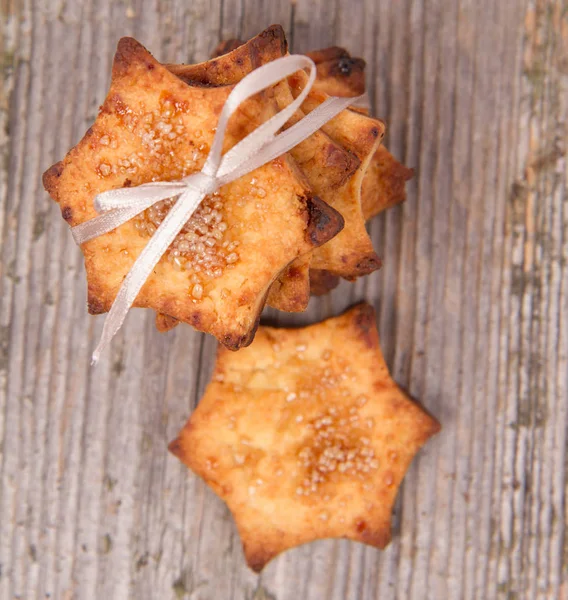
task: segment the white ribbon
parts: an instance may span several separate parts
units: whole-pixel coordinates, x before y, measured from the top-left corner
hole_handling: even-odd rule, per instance
[[[95,197],[94,204],[99,216],[72,228],[75,242],[80,245],[118,227],[161,200],[177,197],[176,201],[139,256],[124,280],[105,321],[101,339],[92,357],[92,364],[96,364],[100,356],[122,325],[127,314],[144,284],[163,255],[203,200],[222,186],[236,180],[288,151],[311,135],[327,122],[358,99],[331,97],[295,124],[281,133],[277,133],[304,101],[316,78],[316,68],[313,60],[301,55],[290,55],[271,62],[253,71],[234,87],[222,110],[213,142],[202,171],[173,182],[154,182],[131,188],[121,188],[101,193]],[[255,94],[302,69],[309,69],[309,80],[299,96],[290,104],[256,129],[223,155],[222,150],[225,132],[229,120],[240,104]]]

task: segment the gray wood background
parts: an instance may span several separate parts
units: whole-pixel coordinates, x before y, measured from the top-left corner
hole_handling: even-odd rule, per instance
[[[517,599],[568,598],[568,544],[566,538],[566,438],[568,403],[568,212],[566,151],[568,114],[568,3],[560,0],[123,0],[0,0],[2,85],[0,103],[0,598],[259,600]],[[106,93],[112,56],[119,36],[133,35],[165,62],[204,60],[220,37],[249,37],[275,21],[285,25],[295,52],[337,44],[366,59],[374,111],[388,122],[387,146],[417,172],[406,203],[374,221],[371,230],[385,265],[380,272],[312,303],[306,315],[277,315],[279,323],[307,323],[335,313],[364,297],[376,305],[384,351],[395,376],[443,422],[443,432],[423,450],[407,475],[397,505],[393,543],[383,552],[345,541],[322,541],[287,552],[257,577],[245,567],[236,531],[224,505],[165,450],[193,408],[208,379],[215,343],[185,326],[163,336],[154,331],[153,316],[136,309],[96,371],[88,365],[103,320],[86,315],[83,262],[57,209],[42,190],[40,175],[84,134]]]

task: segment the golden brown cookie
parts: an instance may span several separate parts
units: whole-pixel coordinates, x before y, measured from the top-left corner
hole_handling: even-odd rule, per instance
[[[290,263],[335,235],[342,227],[342,216],[312,194],[291,158],[284,155],[223,188],[205,200],[145,283],[134,305],[154,309],[214,335],[229,348],[237,349],[250,343],[271,284]],[[175,180],[197,171],[202,167],[213,139],[218,117],[233,86],[214,87],[189,86],[157,61],[136,40],[125,38],[120,41],[114,61],[110,91],[94,124],[75,148],[44,174],[44,185],[52,197],[60,204],[63,216],[71,226],[96,216],[92,201],[97,194],[107,190],[159,180]],[[164,202],[113,231],[82,244],[88,281],[88,306],[92,315],[108,311],[125,276],[168,209],[168,201]],[[275,111],[265,94],[259,94],[242,105],[228,126],[224,147],[225,152]]]
[[[281,551],[316,539],[334,537],[345,538],[384,548],[391,539],[391,511],[402,479],[417,450],[441,427],[391,379],[381,353],[372,306],[359,304],[341,316],[302,329],[275,329],[261,326],[253,344],[235,355],[220,347],[214,374],[202,400],[170,450],[198,475],[226,502],[236,521],[249,567],[258,572]]]

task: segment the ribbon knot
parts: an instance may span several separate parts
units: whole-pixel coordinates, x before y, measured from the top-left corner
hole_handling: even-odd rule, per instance
[[[222,110],[208,157],[201,171],[174,182],[153,182],[135,187],[111,190],[97,195],[93,205],[100,215],[72,228],[73,237],[79,245],[115,229],[156,203],[167,198],[178,198],[124,279],[104,324],[102,336],[92,358],[93,365],[119,329],[147,279],[162,256],[206,196],[213,193],[222,186],[240,178],[283,154],[310,136],[324,124],[360,98],[329,98],[318,107],[285,131],[277,133],[303,103],[316,78],[316,66],[307,56],[291,55],[273,61],[253,71],[234,87]],[[293,102],[258,127],[222,156],[222,150],[226,128],[230,117],[245,100],[302,69],[309,69],[309,79],[303,90]]]
[[[183,178],[181,181],[185,183],[188,189],[204,197],[213,193],[218,189],[219,185],[216,177],[203,171],[199,172]]]

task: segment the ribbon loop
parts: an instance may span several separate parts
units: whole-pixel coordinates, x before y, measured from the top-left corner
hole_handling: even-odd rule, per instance
[[[107,191],[96,196],[94,206],[100,215],[71,229],[76,243],[81,244],[115,229],[156,203],[168,198],[178,198],[143,250],[124,280],[105,321],[101,339],[93,355],[93,365],[121,327],[129,310],[152,271],[175,238],[206,196],[213,193],[222,186],[238,179],[283,154],[307,138],[324,124],[360,98],[330,98],[294,125],[283,132],[278,132],[305,100],[316,78],[316,64],[306,56],[290,55],[271,62],[253,71],[234,87],[222,110],[209,154],[201,171],[174,182],[152,182],[132,188],[124,188]],[[230,118],[241,104],[249,98],[302,69],[309,70],[308,82],[300,94],[286,107],[254,130],[222,156],[222,151],[226,128]]]

